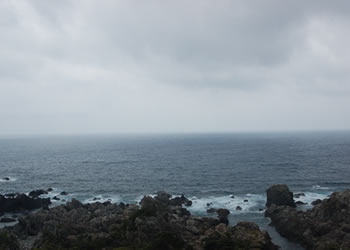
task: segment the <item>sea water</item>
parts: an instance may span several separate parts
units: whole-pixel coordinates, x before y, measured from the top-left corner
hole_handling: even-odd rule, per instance
[[[254,221],[269,231],[276,243],[283,245],[283,249],[295,249],[299,247],[280,238],[272,228],[268,226],[269,220],[265,218],[263,209],[266,201],[265,191],[270,185],[280,183],[287,184],[293,192],[302,192],[306,195],[296,199],[308,203],[304,208],[311,208],[310,201],[326,198],[331,192],[343,190],[350,187],[350,132],[317,132],[311,133],[253,133],[231,134],[183,134],[161,135],[110,135],[68,136],[0,136],[0,193],[27,192],[37,189],[54,188],[49,197],[57,196],[62,199],[55,204],[63,203],[73,197],[85,202],[106,201],[136,203],[146,194],[153,194],[160,189],[175,195],[184,194],[193,201],[193,205],[188,208],[193,214],[211,216],[205,211],[210,207],[226,208],[231,211],[229,223],[234,224],[242,220]],[[60,196],[61,191],[69,192],[69,196]],[[1,180],[7,176],[10,180]],[[236,210],[238,205],[242,210]]]

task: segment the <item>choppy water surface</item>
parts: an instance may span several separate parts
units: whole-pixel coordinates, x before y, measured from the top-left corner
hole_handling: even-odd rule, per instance
[[[216,207],[225,207],[231,210],[231,222],[234,223],[239,220],[252,220],[266,228],[268,221],[263,218],[263,212],[258,210],[264,207],[265,199],[265,191],[271,184],[282,183],[288,184],[292,191],[305,192],[306,196],[299,199],[308,202],[318,198],[323,198],[334,191],[343,190],[350,187],[350,133],[346,132],[319,133],[254,134],[171,135],[91,136],[49,136],[27,137],[0,137],[0,178],[9,177],[10,181],[0,181],[0,193],[13,192],[27,192],[34,189],[53,187],[55,191],[50,195],[57,195],[63,190],[69,192],[68,199],[74,197],[86,202],[92,201],[93,196],[105,200],[133,202],[140,200],[144,194],[151,194],[158,190],[164,190],[175,195],[184,194],[193,200],[193,205],[190,209],[192,213],[206,214],[207,202]],[[241,211],[236,210],[237,206],[243,207]]]

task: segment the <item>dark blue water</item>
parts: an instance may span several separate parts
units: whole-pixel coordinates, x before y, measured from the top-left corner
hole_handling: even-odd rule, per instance
[[[140,199],[141,195],[153,193],[158,190],[164,190],[173,194],[185,194],[194,200],[193,212],[205,212],[207,202],[212,201],[215,205],[228,207],[237,216],[233,219],[250,217],[257,221],[263,217],[257,210],[265,205],[264,191],[272,184],[281,183],[288,184],[291,190],[306,192],[306,200],[325,196],[331,192],[350,188],[350,132],[319,133],[310,133],[230,134],[184,135],[74,136],[4,137],[0,138],[0,177],[10,176],[12,181],[0,181],[0,193],[13,192],[27,192],[34,189],[54,187],[57,193],[63,190],[70,192],[70,196],[85,200],[96,196],[115,200],[134,201]],[[242,213],[234,210],[240,204],[243,208]],[[242,199],[248,199],[249,203],[244,203]],[[230,195],[235,195],[236,199],[231,199]]]

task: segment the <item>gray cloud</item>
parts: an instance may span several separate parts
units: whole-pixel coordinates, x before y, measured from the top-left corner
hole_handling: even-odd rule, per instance
[[[348,32],[350,3],[346,1],[311,1],[307,2],[299,1],[194,1],[58,1],[52,2],[38,0],[34,1],[1,1],[0,6],[0,30],[1,34],[0,59],[0,133],[152,132],[320,129],[349,129],[350,85],[350,53],[347,49],[350,39]]]

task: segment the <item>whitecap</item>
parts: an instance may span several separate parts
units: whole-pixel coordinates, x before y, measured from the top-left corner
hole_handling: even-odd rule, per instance
[[[327,187],[323,187],[319,185],[315,185],[311,187],[313,188],[311,189],[318,190],[328,190],[331,188]]]
[[[108,201],[112,203],[120,203],[122,200],[120,196],[119,195],[107,196],[99,195],[97,195],[95,196],[84,200],[83,203],[94,203],[98,202],[102,203],[104,202],[108,202]]]
[[[192,202],[192,206],[186,207],[191,213],[200,215],[207,214],[207,208],[225,208],[229,210],[231,214],[250,213],[263,213],[263,208],[264,210],[266,200],[265,195],[253,194],[248,194],[244,196],[236,196],[232,199],[232,195],[224,196],[215,196],[205,197],[199,198],[195,196],[190,198]],[[235,209],[239,206],[242,209],[240,210]]]
[[[9,177],[11,176],[5,176],[7,177],[2,177],[0,180],[0,182],[13,182],[17,180],[17,178]]]

